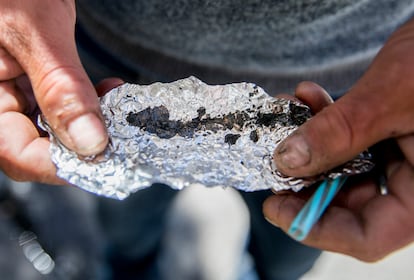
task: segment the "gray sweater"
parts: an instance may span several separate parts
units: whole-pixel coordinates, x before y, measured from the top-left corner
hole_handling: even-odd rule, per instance
[[[209,82],[226,82],[240,80],[251,80],[268,89],[279,91],[292,90],[296,82],[305,79],[315,80],[334,92],[343,92],[358,78],[387,38],[395,28],[411,17],[414,12],[414,4],[412,0],[301,0],[293,1],[255,0],[177,0],[173,1],[153,0],[78,0],[78,20],[87,33],[103,48],[131,68],[145,69],[152,73],[159,73],[168,79],[174,79],[190,75],[195,75]]]

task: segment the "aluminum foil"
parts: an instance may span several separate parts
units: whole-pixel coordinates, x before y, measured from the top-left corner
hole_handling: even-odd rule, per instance
[[[101,106],[110,137],[110,143],[102,155],[83,159],[60,143],[46,123],[41,121],[43,126],[49,132],[51,141],[50,150],[53,162],[57,165],[57,175],[72,184],[94,193],[119,199],[123,199],[133,192],[150,186],[154,183],[164,183],[175,189],[181,189],[190,185],[199,184],[209,187],[233,187],[245,191],[255,191],[269,189],[280,190],[291,189],[296,191],[326,177],[334,178],[344,174],[350,175],[370,170],[373,165],[369,155],[364,153],[354,160],[328,173],[310,178],[295,178],[282,175],[273,165],[272,154],[278,144],[311,116],[310,109],[306,106],[290,100],[274,98],[265,93],[262,89],[251,83],[242,83],[210,86],[193,77],[169,83],[157,83],[143,86],[131,84],[126,84],[114,89],[101,98]]]

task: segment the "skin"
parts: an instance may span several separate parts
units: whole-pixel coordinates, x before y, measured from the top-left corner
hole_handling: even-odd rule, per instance
[[[379,156],[378,163],[387,177],[388,195],[380,195],[375,173],[350,180],[303,243],[317,248],[346,254],[368,262],[376,261],[414,241],[414,98],[414,54],[414,20],[411,20],[394,33],[388,40],[367,71],[348,93],[333,104],[321,101],[315,110],[317,114],[297,130],[294,134],[279,145],[274,154],[275,164],[281,172],[292,176],[303,177],[321,173],[355,157],[360,152],[376,144],[380,146],[376,155]],[[287,231],[293,219],[306,201],[306,194],[284,192],[268,199],[263,207],[265,217],[273,224]],[[322,88],[314,84],[302,83],[296,91],[297,98],[311,102],[316,95],[322,101],[325,94]]]
[[[0,168],[10,177],[19,181],[35,181],[58,184],[64,183],[55,176],[56,170],[50,159],[48,151],[49,142],[39,131],[33,121],[33,116],[40,110],[61,141],[69,148],[84,156],[96,154],[102,151],[107,144],[108,140],[98,103],[97,92],[84,71],[77,53],[74,37],[75,13],[75,1],[37,0],[18,0],[16,1],[0,1],[0,27],[2,31],[0,35],[0,128]]]
[[[319,248],[343,253],[368,261],[375,261],[408,244],[414,239],[414,168],[414,122],[414,98],[409,98],[414,89],[413,69],[414,61],[414,23],[411,21],[396,32],[389,40],[366,73],[345,96],[333,105],[324,90],[315,84],[303,83],[298,86],[296,97],[311,106],[316,115],[275,151],[275,163],[283,173],[294,176],[307,176],[327,170],[352,158],[361,151],[386,139],[393,140],[384,144],[383,151],[389,151],[390,157],[383,161],[388,181],[389,195],[380,196],[373,177],[359,178],[348,185],[312,231],[304,243]],[[55,175],[56,171],[48,152],[49,142],[34,124],[34,116],[40,110],[61,141],[69,148],[84,156],[97,154],[104,149],[108,141],[98,104],[97,95],[123,82],[119,80],[107,80],[94,88],[83,68],[77,53],[74,37],[75,14],[75,1],[65,0],[0,0],[0,29],[0,122],[0,168],[10,177],[19,181],[36,181],[54,184],[64,184]],[[264,205],[264,213],[269,221],[285,230],[304,203],[308,192],[294,194],[285,192],[269,198]]]

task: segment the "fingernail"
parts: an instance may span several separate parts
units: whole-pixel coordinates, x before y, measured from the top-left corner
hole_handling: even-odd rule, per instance
[[[280,226],[272,220],[269,218],[265,216],[264,217],[266,220],[267,221],[274,226],[278,228],[280,228]]]
[[[278,163],[279,163],[288,168],[292,169],[304,166],[310,162],[310,155],[309,148],[306,142],[303,137],[299,134],[293,134],[287,139],[278,145],[276,151],[276,155],[278,159]]]
[[[101,122],[96,115],[90,113],[79,117],[70,123],[68,128],[68,132],[76,148],[76,152],[82,155],[88,156],[97,154],[101,152],[104,148],[106,144],[107,140],[106,132]]]

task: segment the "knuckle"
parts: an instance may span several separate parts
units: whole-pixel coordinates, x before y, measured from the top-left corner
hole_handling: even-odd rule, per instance
[[[10,81],[6,81],[8,82],[1,82],[0,85],[0,113],[4,113],[10,111],[23,112],[28,107],[27,100],[24,98],[18,93],[14,83]]]
[[[74,117],[91,110],[98,111],[98,107],[97,96],[95,101],[85,94],[87,90],[93,88],[89,81],[84,76],[79,73],[80,69],[73,66],[55,68],[44,75],[35,86],[35,93],[40,107],[48,119],[52,118],[59,122],[67,122]]]
[[[35,77],[33,87],[39,91],[45,94],[57,92],[53,89],[66,90],[71,88],[75,85],[79,84],[83,84],[87,81],[83,77],[82,73],[80,73],[81,69],[78,65],[52,65],[50,66],[46,65],[42,70],[40,74]]]

